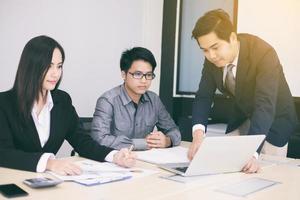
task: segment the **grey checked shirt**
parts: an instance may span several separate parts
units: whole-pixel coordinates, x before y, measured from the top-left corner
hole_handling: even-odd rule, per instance
[[[123,84],[104,93],[97,101],[91,129],[91,135],[99,144],[111,147],[117,149],[128,147],[133,144],[135,150],[143,150],[147,149],[145,137],[154,130],[155,127],[166,135],[170,137],[173,146],[179,145],[181,140],[181,135],[176,125],[165,108],[160,99],[155,93],[148,91],[143,95],[136,109],[133,102],[128,95]]]

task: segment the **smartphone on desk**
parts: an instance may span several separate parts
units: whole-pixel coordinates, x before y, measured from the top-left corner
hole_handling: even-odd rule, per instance
[[[27,196],[28,194],[28,193],[15,184],[3,184],[5,185],[0,185],[0,192],[6,197],[10,198],[23,196]]]

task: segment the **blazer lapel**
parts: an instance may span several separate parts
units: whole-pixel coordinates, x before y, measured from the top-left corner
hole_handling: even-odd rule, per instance
[[[248,59],[248,53],[247,41],[246,41],[241,38],[240,43],[240,48],[238,62],[237,66],[236,81],[235,97],[240,97],[243,90],[243,84],[245,83],[245,79],[247,75],[250,65],[250,63]]]
[[[16,132],[23,133],[18,136],[22,138],[22,140],[26,141],[30,144],[31,144],[36,148],[39,150],[41,150],[41,145],[38,133],[34,122],[32,116],[29,117],[31,118],[27,121],[24,121],[20,115],[18,108],[17,101],[17,97],[15,91],[12,90],[11,92],[12,98],[12,107],[11,114],[13,115],[14,123],[13,125],[15,129],[16,127]]]
[[[214,67],[215,72],[216,76],[216,80],[217,88],[218,88],[220,92],[225,93],[226,91],[223,84],[223,68],[218,67]]]
[[[31,136],[31,141],[33,141],[33,143],[38,149],[42,149],[39,137],[39,135],[36,128],[35,124],[32,117],[30,117],[30,123],[29,123],[26,125],[28,130],[29,136],[30,138]]]

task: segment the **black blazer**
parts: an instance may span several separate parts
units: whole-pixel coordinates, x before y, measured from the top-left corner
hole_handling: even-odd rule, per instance
[[[294,131],[297,121],[296,113],[291,93],[283,73],[282,66],[275,51],[271,46],[261,39],[255,36],[247,34],[239,34],[238,38],[240,42],[240,49],[237,67],[235,97],[233,97],[233,103],[226,132],[230,132],[239,127],[246,119],[250,119],[250,125],[249,134],[266,134],[266,140],[272,144],[279,147],[283,146],[287,143],[290,136]],[[206,126],[208,121],[208,117],[215,93],[216,89],[227,95],[229,94],[223,86],[223,69],[217,67],[206,59],[205,61],[202,76],[193,106],[193,125],[199,123]]]
[[[41,147],[40,140],[32,117],[29,122],[25,123],[21,119],[17,107],[16,95],[14,91],[10,90],[10,91],[0,93],[0,166],[5,167],[31,171],[36,171],[37,164],[42,154],[47,152],[56,154],[64,141],[66,139],[81,156],[99,161],[103,161],[105,157],[112,149],[107,147],[101,146],[89,136],[83,132],[79,125],[79,121],[78,116],[72,104],[70,96],[65,91],[57,90],[51,92],[54,105],[51,111],[51,116],[50,135],[48,140],[44,147]]]

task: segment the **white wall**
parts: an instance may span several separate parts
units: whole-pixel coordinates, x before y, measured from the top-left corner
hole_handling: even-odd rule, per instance
[[[300,54],[299,56],[300,48],[300,28],[299,24],[300,14],[300,0],[253,0],[249,1],[245,0],[241,0],[238,4],[238,32],[243,32],[252,33],[262,38],[269,43],[275,48],[283,66],[284,72],[293,96],[300,96]]]
[[[66,53],[66,60],[64,66],[64,76],[60,88],[67,91],[71,96],[78,113],[81,116],[92,116],[97,98],[105,91],[123,82],[120,75],[119,62],[121,52],[128,48],[135,46],[143,46],[150,49],[156,58],[158,65],[156,71],[157,77],[153,82],[151,89],[158,93],[159,89],[161,50],[162,18],[163,0],[28,0],[24,1],[20,0],[0,0],[0,68],[1,72],[0,85],[0,91],[8,90],[12,87],[22,49],[29,39],[38,35],[44,34],[54,38],[62,45]]]

